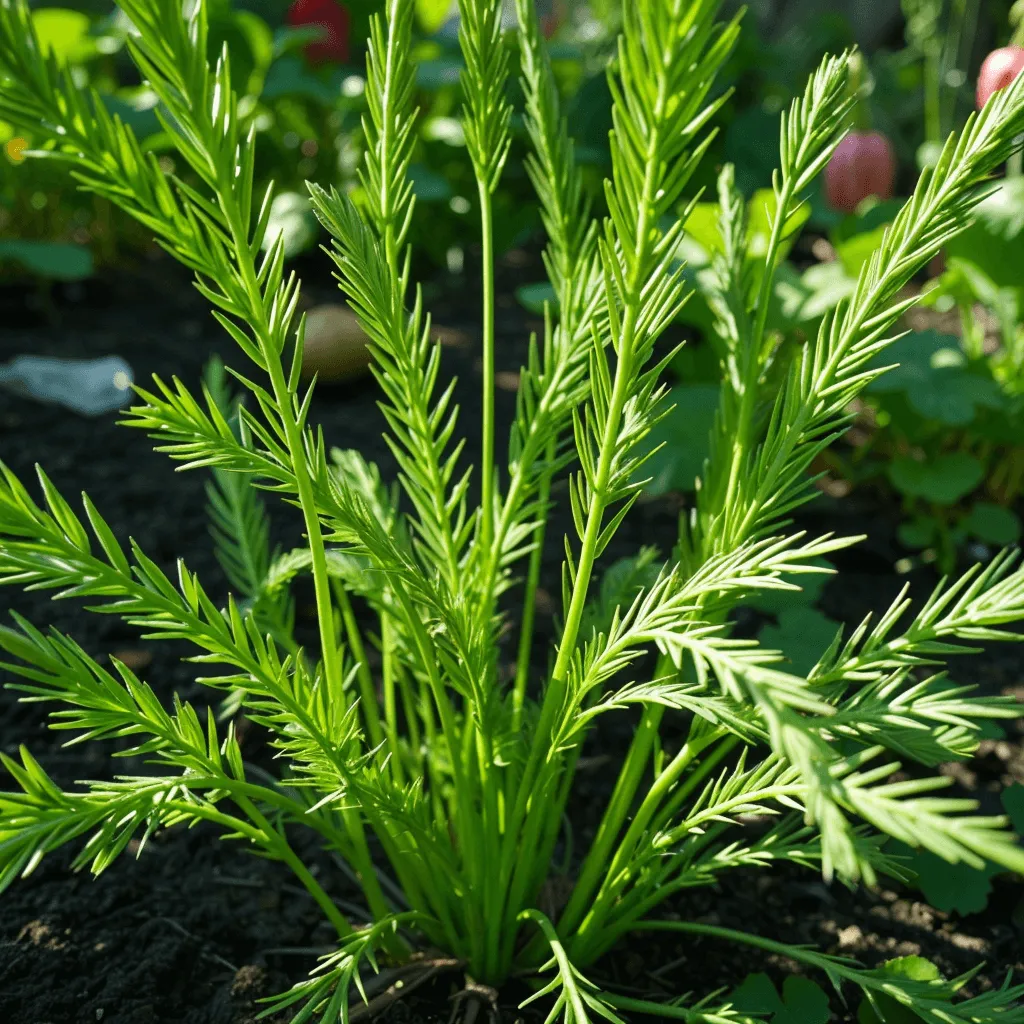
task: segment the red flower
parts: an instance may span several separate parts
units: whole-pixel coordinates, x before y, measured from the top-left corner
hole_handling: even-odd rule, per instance
[[[993,51],[985,58],[979,73],[976,90],[976,102],[978,109],[982,108],[993,93],[1008,86],[1024,69],[1024,47],[1008,46]]]
[[[896,160],[891,144],[885,136],[876,132],[863,133],[852,130],[839,144],[831,158],[825,172],[825,185],[826,197],[832,207],[843,212],[853,212],[863,200],[871,196],[886,200],[892,196],[896,169]]]
[[[317,64],[328,62],[346,62],[349,56],[350,17],[346,8],[335,0],[294,0],[287,13],[288,24],[295,27],[312,26],[321,28],[323,37],[307,44],[303,51],[310,63]]]
[[[551,0],[546,4],[541,4],[540,22],[542,33],[547,39],[551,39],[567,18],[562,0]]]

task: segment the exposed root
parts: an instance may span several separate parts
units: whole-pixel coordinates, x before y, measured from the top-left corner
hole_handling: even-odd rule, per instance
[[[452,997],[453,1007],[449,1024],[454,1024],[459,1017],[460,1010],[462,1010],[461,1024],[475,1024],[481,1010],[486,1008],[488,1024],[496,1024],[499,1018],[497,989],[477,983],[467,976],[465,988]]]
[[[431,980],[441,972],[464,967],[464,962],[456,958],[423,956],[397,967],[387,969],[365,982],[364,988],[369,1000],[365,1003],[361,1001],[351,1006],[348,1018],[350,1022],[374,1018],[383,1013],[392,1005]]]

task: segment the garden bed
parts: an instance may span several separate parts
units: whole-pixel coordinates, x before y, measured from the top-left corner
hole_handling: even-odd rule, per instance
[[[156,835],[137,861],[126,856],[98,880],[69,873],[70,852],[58,852],[4,895],[0,917],[0,1020],[7,1024],[62,1024],[66,1022],[240,1024],[258,1013],[257,1001],[303,977],[331,937],[316,906],[281,865],[261,861],[200,827]],[[729,872],[719,889],[697,890],[668,906],[668,912],[744,929],[789,942],[807,942],[872,963],[913,952],[930,958],[948,975],[988,962],[977,988],[999,979],[1007,967],[1024,968],[1024,882],[995,879],[996,892],[985,912],[958,919],[929,909],[912,890],[849,893],[806,872]],[[86,489],[121,540],[130,535],[167,572],[180,555],[215,596],[226,591],[207,533],[203,472],[178,473],[141,432],[114,427],[114,415],[92,420],[0,392],[0,456],[24,480],[39,462],[68,498]],[[182,272],[163,258],[135,273],[53,293],[48,302],[13,285],[0,293],[0,362],[21,353],[71,357],[119,354],[132,365],[138,382],[178,375],[194,390],[204,363],[215,352],[236,366],[240,359]],[[836,556],[843,582],[826,588],[820,606],[831,617],[849,624],[884,608],[908,578],[918,592],[934,583],[930,569],[906,577],[895,574],[897,509],[859,491],[839,503],[824,497],[805,511],[800,523],[813,532],[868,533],[868,542]],[[591,972],[614,978],[626,991],[665,994],[735,987],[754,969],[782,978],[790,965],[705,939],[653,936],[635,943]],[[77,603],[11,589],[0,591],[0,612],[16,609],[39,627],[52,623],[97,656],[115,654],[138,669],[166,701],[174,690],[203,707],[210,693],[194,684],[184,645],[148,644],[113,617],[90,615]],[[46,731],[44,706],[17,704],[13,693],[0,693],[0,749],[10,754],[25,742],[61,785],[111,772],[104,748],[89,744],[63,749],[60,735]],[[371,379],[343,386],[319,388],[311,417],[332,445],[357,448],[392,478],[395,462],[380,437],[383,425]],[[536,259],[516,251],[501,267],[497,349],[499,437],[505,432],[514,408],[516,371],[524,359],[529,332],[541,325],[516,305],[512,289],[539,276]],[[479,400],[475,311],[458,307],[459,288],[443,289],[434,307],[445,338],[445,370],[459,376],[460,422],[474,449]],[[579,850],[615,775],[601,767],[617,760],[629,739],[629,717],[613,716],[614,725],[587,748],[572,806]],[[957,780],[997,813],[999,785],[1024,778],[1020,723],[1010,723],[1006,740],[990,741]],[[674,544],[681,498],[667,497],[640,503],[604,557],[609,561],[655,543],[666,554]],[[953,666],[955,677],[990,692],[1024,692],[1019,648],[1004,644]],[[388,1011],[395,1020],[447,1020],[462,977],[447,974]],[[560,536],[569,526],[568,500],[562,492],[551,521],[544,584],[549,595],[558,594]],[[331,882],[327,890],[344,898],[345,882],[327,859],[299,847]],[[251,728],[243,734],[243,753],[250,761],[271,765],[259,733]],[[298,539],[299,523],[293,511],[274,509],[284,542]],[[536,655],[542,664],[552,643],[552,614],[542,615]],[[312,301],[334,300],[329,281],[321,279],[305,289]],[[515,1020],[516,992],[501,997],[502,1013]],[[124,760],[112,767],[129,774],[141,768]]]

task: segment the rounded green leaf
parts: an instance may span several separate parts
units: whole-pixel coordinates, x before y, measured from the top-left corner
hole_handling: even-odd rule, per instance
[[[839,628],[839,624],[817,609],[803,605],[797,605],[781,611],[778,616],[778,625],[766,625],[760,632],[758,639],[763,647],[780,650],[789,661],[788,670],[799,675],[807,675],[815,665],[834,639]]]
[[[1006,788],[1000,796],[1006,813],[1010,820],[1013,830],[1020,835],[1024,835],[1024,785],[1018,783]]]
[[[808,978],[797,976],[788,976],[783,983],[783,1008],[775,1013],[772,1024],[827,1024],[831,1017],[829,1002],[826,992],[815,982]]]
[[[547,282],[539,282],[521,286],[516,289],[515,295],[520,304],[530,312],[539,315],[543,315],[546,304],[550,304],[553,308],[557,308],[557,296],[553,287]]]
[[[1002,179],[1001,183],[973,211],[973,221],[966,230],[949,240],[946,247],[947,257],[967,260],[979,267],[997,286],[1020,287],[1021,280],[1019,268],[1024,265],[1024,177]]]
[[[676,407],[654,427],[642,443],[643,451],[652,453],[639,469],[637,477],[641,479],[651,478],[645,488],[648,493],[658,495],[674,491],[692,491],[701,472],[710,447],[710,435],[719,401],[719,389],[717,385],[694,385],[673,388],[667,397],[667,401]]]
[[[741,1013],[764,1015],[771,1014],[771,1024],[827,1024],[831,1017],[828,996],[818,984],[810,979],[798,976],[790,976],[784,981],[781,998],[770,978],[764,973],[749,974],[729,998],[734,1008]]]
[[[991,891],[991,877],[1002,869],[992,864],[978,870],[966,864],[949,864],[933,853],[923,850],[916,852],[908,866],[917,874],[917,884],[928,903],[940,911],[963,914],[978,913],[986,908]]]
[[[887,995],[879,994],[875,996],[877,1009],[865,998],[860,1005],[857,1017],[858,1024],[921,1024],[921,1018],[914,1012]],[[880,969],[881,973],[918,982],[942,982],[942,976],[935,964],[925,958],[917,956],[907,956],[885,962]]]
[[[983,541],[996,545],[1006,545],[1015,543],[1021,538],[1022,526],[1020,518],[1009,508],[990,502],[976,502],[962,524],[972,535]]]
[[[420,163],[410,164],[408,173],[418,202],[433,203],[446,202],[452,198],[453,191],[450,181],[443,175]],[[524,286],[528,288],[533,286]]]
[[[908,457],[900,457],[893,460],[887,471],[891,483],[903,494],[946,506],[954,504],[974,490],[984,478],[984,467],[976,457],[964,452],[954,452],[940,455],[927,461],[921,461]]]
[[[447,20],[452,7],[452,0],[415,0],[415,13],[420,26],[426,34],[431,35],[437,32]]]
[[[94,267],[91,251],[85,247],[71,243],[57,243],[20,240],[0,241],[0,261],[9,260],[18,263],[30,272],[49,279],[71,281],[84,279],[92,275]]]
[[[60,63],[79,63],[92,57],[96,51],[95,42],[90,36],[90,21],[88,16],[80,11],[58,8],[46,8],[33,12],[32,18],[43,54],[53,54]]]
[[[935,542],[937,534],[937,523],[935,519],[930,517],[923,517],[899,524],[897,531],[897,536],[901,544],[905,547],[915,549],[925,548]]]

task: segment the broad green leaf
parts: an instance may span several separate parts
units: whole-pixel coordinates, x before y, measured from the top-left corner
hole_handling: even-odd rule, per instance
[[[895,218],[902,205],[901,201],[893,200],[882,201],[868,200],[855,212],[845,216],[829,231],[829,239],[846,271],[852,276],[856,277],[867,260],[880,245],[885,230]]]
[[[888,468],[889,479],[900,492],[908,496],[921,498],[939,505],[952,505],[974,490],[983,478],[984,468],[979,459],[965,452],[953,452],[939,455],[928,461],[921,461],[908,457],[895,458]]]
[[[859,274],[863,266],[879,248],[888,225],[884,224],[871,230],[856,235],[842,242],[836,246],[836,252],[845,272],[854,278]]]
[[[747,235],[748,257],[756,261],[766,254],[771,232],[771,223],[776,211],[777,198],[772,189],[758,189],[747,204]],[[720,206],[716,203],[698,203],[693,208],[685,224],[685,236],[699,245],[705,254],[705,264],[711,254],[722,249],[722,239],[718,224]],[[809,208],[805,204],[799,206],[789,218],[783,230],[783,240],[780,249],[782,259],[788,253],[809,216]]]
[[[706,256],[702,247],[685,236],[677,251],[677,256],[687,264],[683,270],[683,276],[692,293],[690,298],[682,307],[677,316],[677,321],[695,328],[704,337],[710,336],[715,330],[716,318],[709,305],[708,296],[713,293],[716,286],[714,273],[706,263]]]
[[[952,426],[965,426],[972,422],[979,407],[998,408],[1001,398],[998,386],[992,379],[968,372],[962,372],[951,366],[937,366],[926,385],[907,393],[907,398],[912,407],[925,418]]]
[[[936,539],[938,523],[933,517],[919,517],[900,524],[897,530],[897,536],[901,544],[908,548],[917,549],[925,548],[934,543]]]
[[[775,215],[777,207],[776,195],[772,189],[759,189],[748,202],[748,228],[747,232],[748,256],[756,258],[763,258],[767,251],[771,230],[771,220]],[[810,216],[810,210],[807,204],[800,204],[789,217],[783,229],[780,256],[784,259],[797,239],[802,228]]]
[[[976,265],[999,287],[1021,287],[1020,267],[1024,266],[1024,177],[1003,178],[998,187],[978,204],[973,213],[973,223],[964,231],[949,241],[946,247],[947,257],[967,260]]]
[[[952,258],[948,260],[948,270],[943,276],[940,291],[944,289],[962,302],[965,294],[967,302],[979,302],[998,317],[1004,338],[1012,339],[1020,321],[1020,310],[1024,302],[1024,277],[1018,278],[1017,287],[1008,286],[1000,287],[978,266],[969,260]]]
[[[781,998],[772,981],[765,973],[750,974],[730,996],[730,1001],[739,1012],[750,1014],[771,1014],[767,1019],[773,1024],[826,1024],[830,1019],[829,998],[817,983],[810,979],[798,976],[789,976],[784,980]]]
[[[873,368],[893,367],[867,387],[870,392],[877,393],[912,390],[928,377],[932,369],[932,361],[937,353],[950,351],[959,353],[959,339],[951,335],[943,335],[931,329],[912,333],[896,340],[878,357],[871,364]]]
[[[651,451],[663,445],[640,467],[639,478],[651,478],[646,487],[648,493],[658,495],[673,491],[692,491],[701,472],[709,450],[709,441],[719,398],[719,386],[706,384],[675,387],[667,397],[667,402],[675,404],[675,408],[655,426],[642,444],[645,451]]]
[[[18,263],[30,272],[46,278],[69,281],[85,279],[92,275],[94,267],[92,255],[87,247],[71,243],[60,243],[20,240],[0,241],[0,262],[8,260]]]
[[[557,296],[552,285],[546,281],[521,286],[516,289],[515,295],[520,304],[530,312],[539,315],[543,315],[545,304],[551,304],[553,308],[557,308]]]
[[[977,913],[985,909],[991,890],[991,878],[1003,869],[991,863],[979,870],[964,864],[950,864],[929,851],[915,851],[908,866],[917,875],[916,882],[927,902],[938,910],[963,914]]]
[[[287,25],[278,27],[273,33],[272,40],[272,57],[276,59],[290,52],[299,51],[308,44],[322,38],[323,30],[315,25],[291,26]]]
[[[417,201],[427,203],[447,202],[453,196],[453,190],[449,181],[445,176],[434,171],[424,164],[414,163],[409,166],[409,175]]]
[[[890,997],[883,995],[876,995],[878,1012],[866,998],[860,1004],[857,1018],[858,1024],[921,1024],[921,1019],[917,1014]],[[931,961],[919,956],[907,956],[888,961],[881,966],[881,971],[892,976],[920,982],[942,982],[942,976],[938,969]]]
[[[748,1013],[774,1013],[782,1008],[782,1001],[772,981],[765,973],[750,973],[738,987],[731,993],[729,1000],[738,1011]]]
[[[1024,835],[1024,784],[1017,783],[1003,790],[1001,797],[1004,809],[1010,820],[1013,830],[1020,835]]]
[[[719,208],[717,203],[696,203],[685,223],[685,237],[690,243],[699,245],[704,257],[700,265],[709,265],[711,254],[722,249],[722,239],[718,224]],[[695,254],[690,254],[689,263],[693,264]]]
[[[250,11],[234,11],[226,6],[211,13],[208,40],[208,50],[211,61],[218,57],[226,44],[230,55],[232,83],[240,95],[258,94],[262,89],[265,78],[274,60],[275,54],[275,37],[265,20]]]
[[[811,670],[835,637],[839,624],[817,609],[804,605],[791,606],[779,612],[777,625],[766,625],[759,633],[759,642],[766,648],[780,650],[789,661],[789,670],[798,675],[806,676]],[[825,577],[805,577],[809,579],[825,580]]]
[[[893,221],[903,205],[900,200],[868,200],[855,212],[844,216],[829,232],[829,240],[836,249],[856,237],[873,232],[880,227],[884,227]]]
[[[789,976],[784,981],[782,994],[783,1008],[775,1013],[772,1024],[826,1024],[831,1018],[828,995],[816,982],[808,978],[797,976]]]
[[[447,20],[452,7],[452,0],[415,0],[415,11],[420,27],[426,34],[431,35],[437,32]]]
[[[1020,518],[1013,510],[991,502],[976,502],[962,524],[972,535],[988,543],[1001,546],[1015,543],[1021,538],[1022,526]]]
[[[792,325],[811,324],[833,309],[844,299],[853,294],[856,286],[856,278],[849,275],[839,261],[813,264],[800,275],[789,263],[781,265],[776,277],[775,291],[783,319]]]
[[[974,419],[978,408],[999,408],[1005,403],[998,385],[991,377],[972,371],[955,337],[928,330],[908,335],[894,343],[873,363],[875,367],[899,364],[868,385],[868,391],[877,394],[904,392],[912,409],[924,418],[953,426],[965,426]]]
[[[249,82],[250,89],[256,85],[258,80],[265,76],[275,57],[275,43],[274,34],[267,23],[256,14],[249,11],[240,10],[234,13],[234,21],[240,33],[247,41],[253,64],[252,77]]]
[[[43,54],[52,54],[60,63],[78,63],[87,60],[96,53],[95,43],[90,34],[90,18],[80,11],[60,8],[44,8],[33,13],[32,17]]]
[[[338,102],[340,82],[332,82],[310,72],[303,60],[289,53],[277,58],[267,71],[261,95],[264,100],[271,100],[286,96],[302,97],[327,106],[334,106]]]

